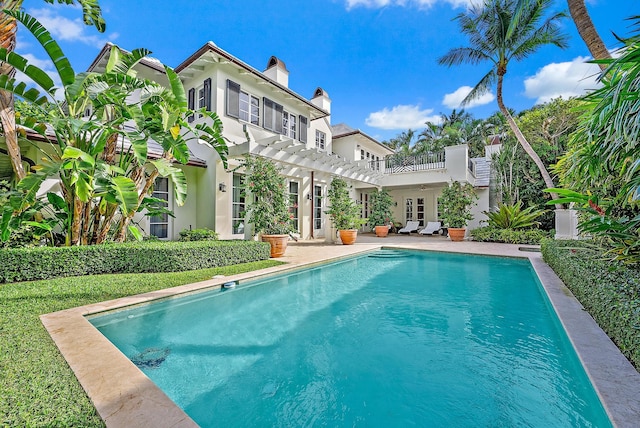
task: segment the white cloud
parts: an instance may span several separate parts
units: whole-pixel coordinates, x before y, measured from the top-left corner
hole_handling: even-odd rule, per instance
[[[348,10],[358,7],[373,8],[382,8],[387,6],[416,7],[420,9],[427,9],[437,3],[446,3],[455,8],[462,7],[468,7],[474,4],[482,3],[482,0],[346,0],[346,5]]]
[[[441,119],[440,115],[433,115],[433,109],[427,109],[421,110],[419,105],[397,105],[391,109],[385,108],[380,111],[370,113],[365,122],[370,127],[388,130],[404,130],[412,128],[424,128],[427,121],[435,123],[439,123]]]
[[[462,86],[452,93],[446,94],[443,99],[442,104],[452,109],[461,107],[461,104],[465,97],[470,93],[473,88],[469,86]],[[494,93],[488,92],[477,98],[473,100],[463,107],[467,109],[487,104],[492,102],[495,98]]]
[[[600,85],[596,80],[600,71],[598,65],[585,63],[591,58],[587,57],[578,57],[569,62],[552,63],[540,68],[534,76],[528,78],[524,80],[525,90],[525,95],[529,98],[536,98],[536,104],[544,103],[558,97],[568,98],[574,96],[580,96],[591,90],[598,88]]]
[[[95,27],[85,25],[81,18],[69,19],[55,13],[50,9],[44,8],[40,9],[30,9],[29,14],[35,17],[52,35],[57,41],[64,41],[79,42],[100,48],[107,42],[107,37],[99,36]],[[115,39],[117,35],[110,35],[110,39]]]

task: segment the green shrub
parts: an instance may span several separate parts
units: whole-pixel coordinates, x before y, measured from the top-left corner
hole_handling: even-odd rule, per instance
[[[252,241],[200,241],[198,242],[140,242],[86,246],[62,247],[43,247],[0,250],[0,282],[12,282],[70,276],[116,273],[173,272],[224,266],[253,261],[269,259],[270,255],[270,244]]]
[[[540,224],[536,219],[545,213],[544,211],[534,206],[532,206],[522,209],[522,201],[517,201],[519,202],[509,205],[503,204],[499,204],[499,209],[495,212],[485,212],[488,218],[488,225],[491,226],[502,229],[520,229],[531,228]]]
[[[542,239],[550,237],[550,232],[545,231],[538,229],[502,229],[491,226],[487,226],[474,229],[470,232],[475,241],[484,242],[494,242],[520,244],[540,244]]]
[[[541,247],[544,260],[548,263],[600,326],[614,342],[625,356],[634,364],[636,368],[640,368],[640,269],[622,263],[602,259],[602,250],[590,242],[578,241],[564,241],[544,240]]]
[[[218,233],[210,229],[206,228],[199,228],[201,229],[184,230],[180,232],[180,241],[214,241],[218,240]]]

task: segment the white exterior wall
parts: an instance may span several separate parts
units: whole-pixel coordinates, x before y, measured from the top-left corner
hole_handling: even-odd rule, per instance
[[[217,113],[223,124],[223,133],[232,152],[238,149],[242,152],[255,147],[255,142],[280,135],[262,127],[264,114],[263,98],[265,97],[283,106],[284,110],[295,116],[304,116],[308,118],[306,148],[316,148],[316,129],[325,133],[325,151],[331,152],[331,133],[330,122],[324,118],[311,121],[311,107],[282,93],[276,86],[259,83],[254,75],[242,73],[233,65],[210,64],[185,82],[185,90],[200,87],[207,78],[212,79],[212,110]],[[196,157],[206,160],[208,166],[200,178],[197,193],[197,216],[199,227],[208,227],[217,231],[222,239],[244,239],[245,235],[231,235],[233,169],[240,165],[240,158],[229,157],[229,169],[225,170],[219,156],[208,147],[191,144],[190,148]],[[241,90],[260,99],[260,124],[255,125],[226,115],[226,101],[227,79],[241,85]],[[286,167],[283,173],[288,179],[299,182],[299,224],[301,238],[306,239],[311,238],[311,202],[306,198],[313,190],[311,182],[311,169],[292,166],[286,166],[286,159],[282,158]],[[225,183],[228,192],[220,192],[218,188],[219,183]],[[299,144],[300,123],[297,119],[296,140]],[[315,237],[324,235],[324,227],[314,233]],[[325,182],[326,178],[316,173],[315,180]],[[248,145],[245,129],[250,141]],[[203,119],[195,119],[194,124]]]

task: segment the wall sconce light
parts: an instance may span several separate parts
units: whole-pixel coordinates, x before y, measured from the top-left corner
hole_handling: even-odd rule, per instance
[[[398,202],[396,200],[394,203],[394,206],[398,207],[396,206],[398,206]]]
[[[307,193],[307,198],[309,201],[313,200],[313,196],[310,192],[308,195]]]
[[[226,184],[224,183],[219,183],[219,191],[224,192],[226,192]]]

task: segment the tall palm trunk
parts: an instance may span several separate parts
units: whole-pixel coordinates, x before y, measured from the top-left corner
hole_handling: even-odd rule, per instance
[[[587,46],[593,58],[597,60],[602,59],[610,59],[611,56],[595,28],[586,8],[584,0],[567,0],[570,14],[574,22],[581,37]],[[606,64],[598,64],[603,72],[606,68]]]
[[[499,69],[498,72],[496,97],[499,108],[507,120],[507,122],[519,143],[538,168],[541,174],[547,188],[555,188],[553,181],[543,162],[527,140],[517,125],[515,121],[506,107],[503,101],[502,88],[503,90],[503,78],[506,71]],[[551,196],[554,200],[559,198],[557,194],[551,193]],[[556,208],[562,208],[562,204],[556,204]]]
[[[20,149],[18,143],[15,119],[14,100],[13,94],[4,90],[0,90],[0,120],[2,124],[6,144],[12,167],[16,176],[17,181],[21,180],[26,174],[23,166]],[[21,7],[22,0],[6,0],[0,2],[0,46],[10,52],[14,50],[16,43],[17,22],[14,18],[2,12],[5,9],[16,10]],[[15,73],[15,69],[8,64],[4,63],[0,65],[0,74],[11,76]]]

